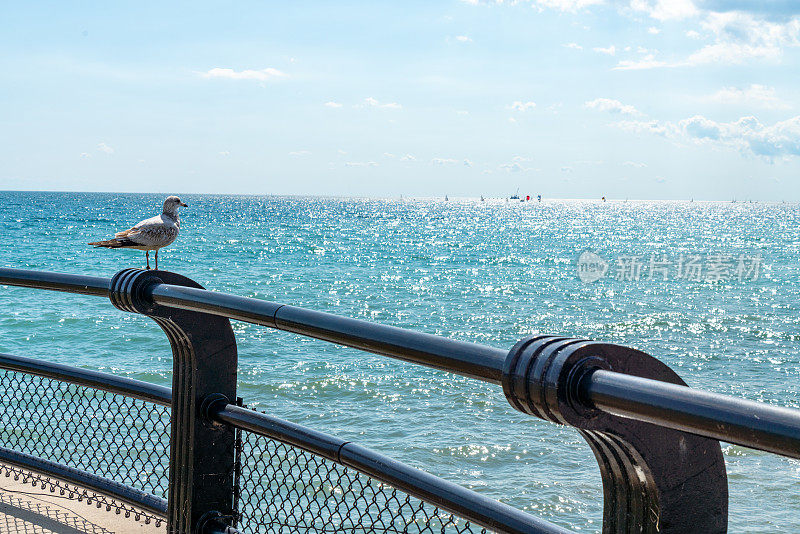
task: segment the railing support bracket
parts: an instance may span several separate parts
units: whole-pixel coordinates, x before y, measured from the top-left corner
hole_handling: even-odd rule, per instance
[[[511,405],[522,412],[553,422],[576,427],[592,448],[599,465],[604,489],[604,533],[638,532],[653,533],[726,533],[728,497],[726,472],[719,441],[602,412],[581,399],[579,385],[583,377],[597,368],[682,385],[686,385],[670,368],[645,353],[623,346],[552,336],[530,336],[520,341],[511,349],[505,362],[502,381],[504,392]]]
[[[171,534],[197,534],[203,516],[212,510],[224,516],[233,516],[233,488],[235,432],[231,427],[214,423],[205,416],[205,411],[222,400],[236,399],[237,349],[232,328],[227,318],[154,304],[149,297],[151,288],[160,283],[203,289],[197,283],[183,276],[165,271],[154,272],[137,269],[126,269],[116,274],[111,281],[109,295],[112,303],[121,310],[146,315],[155,321],[167,335],[173,352],[173,373],[167,530]]]

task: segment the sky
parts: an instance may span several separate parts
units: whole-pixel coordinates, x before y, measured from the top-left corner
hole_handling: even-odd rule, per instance
[[[275,194],[279,195],[504,197],[516,192],[553,198],[710,199],[800,200],[800,2],[789,0],[576,0],[397,2],[195,2],[6,2],[0,21],[0,190],[27,190]]]

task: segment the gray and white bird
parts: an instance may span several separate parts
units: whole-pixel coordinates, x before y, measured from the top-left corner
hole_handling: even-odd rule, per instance
[[[147,269],[150,269],[149,262],[149,252],[155,250],[155,269],[158,270],[158,250],[172,243],[178,237],[180,226],[178,211],[178,206],[189,207],[186,203],[182,202],[178,196],[170,196],[164,201],[162,214],[142,221],[129,229],[115,234],[115,238],[103,241],[87,243],[96,247],[111,248],[125,248],[146,251]]]

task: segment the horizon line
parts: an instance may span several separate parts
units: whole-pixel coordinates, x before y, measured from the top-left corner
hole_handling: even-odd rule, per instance
[[[538,203],[531,194],[531,200],[524,201],[504,196],[482,196],[418,195],[385,195],[373,196],[351,195],[320,194],[282,193],[222,193],[202,192],[118,191],[106,191],[35,189],[31,190],[19,189],[0,189],[0,193],[48,193],[144,195],[169,195],[177,193],[187,195],[230,196],[265,197],[309,198],[340,198],[382,200],[424,200],[439,199],[443,201],[447,197],[451,200],[478,200],[482,198],[489,200],[518,200],[522,203],[527,202]],[[798,203],[800,200],[788,200],[737,198],[728,199],[688,198],[655,198],[651,199],[641,198],[580,197],[548,197],[542,196],[542,201],[591,201],[626,202],[707,202],[730,203]]]

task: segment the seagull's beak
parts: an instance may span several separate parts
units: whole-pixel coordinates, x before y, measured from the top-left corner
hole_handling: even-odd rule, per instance
[[[188,204],[181,202],[178,204],[183,207],[188,207]]]

